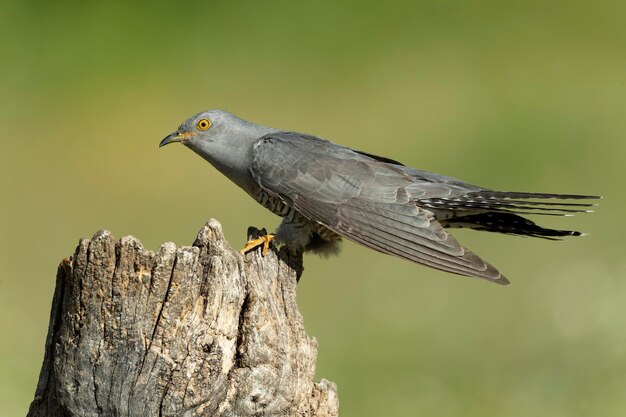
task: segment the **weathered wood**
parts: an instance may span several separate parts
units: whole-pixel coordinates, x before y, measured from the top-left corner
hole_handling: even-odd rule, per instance
[[[144,249],[134,236],[114,240],[109,232],[100,231],[90,240],[81,240],[72,258],[62,263],[58,271],[43,365],[28,416],[337,416],[338,401],[334,384],[323,379],[313,384],[316,356],[316,341],[305,333],[302,317],[296,306],[296,278],[302,271],[302,258],[283,251],[270,251],[264,258],[257,252],[243,256],[230,248],[217,221],[211,219],[200,232],[193,246],[177,248],[173,243],[164,243],[156,253]]]

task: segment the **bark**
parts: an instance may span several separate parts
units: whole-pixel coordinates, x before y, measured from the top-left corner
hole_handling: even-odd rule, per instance
[[[243,256],[230,248],[217,221],[211,219],[200,232],[193,246],[177,248],[173,243],[164,243],[156,253],[144,249],[139,241],[131,236],[115,240],[107,230],[96,233],[91,240],[81,240],[73,256],[59,266],[41,375],[27,416],[337,416],[339,410],[335,384],[323,379],[314,384],[317,342],[305,333],[302,317],[296,305],[296,283],[302,269],[302,256],[272,250],[263,258],[258,250]]]

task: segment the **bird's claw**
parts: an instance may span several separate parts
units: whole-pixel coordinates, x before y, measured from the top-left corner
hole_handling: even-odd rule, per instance
[[[258,247],[262,245],[263,246],[262,251],[262,256],[264,256],[268,253],[270,243],[275,239],[275,234],[266,234],[254,239],[249,239],[243,248],[239,251],[242,255],[253,249]]]

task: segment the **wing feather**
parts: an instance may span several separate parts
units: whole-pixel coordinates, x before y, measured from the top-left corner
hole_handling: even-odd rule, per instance
[[[461,245],[456,239],[446,232],[430,211],[417,206],[412,191],[408,190],[414,183],[413,179],[398,167],[356,152],[316,137],[289,132],[277,132],[262,137],[253,148],[253,161],[251,172],[255,180],[266,192],[281,198],[307,218],[320,224],[340,235],[375,250],[448,272],[485,279],[489,281],[504,284],[509,283],[495,268]],[[448,194],[443,184],[435,187]]]

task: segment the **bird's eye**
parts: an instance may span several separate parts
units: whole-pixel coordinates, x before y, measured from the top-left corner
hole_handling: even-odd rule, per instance
[[[196,126],[199,130],[204,131],[208,130],[211,127],[212,123],[210,120],[206,119],[201,119],[197,121]]]

